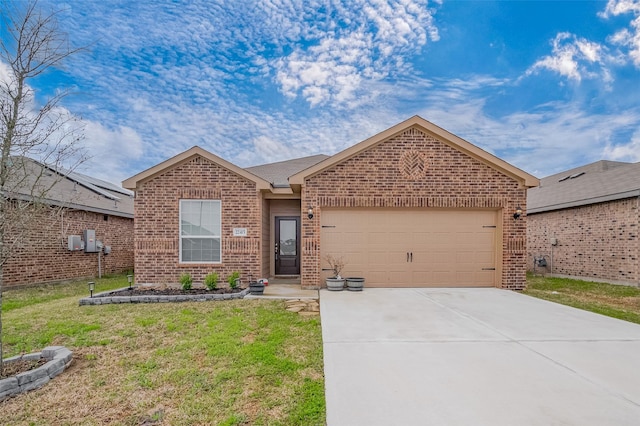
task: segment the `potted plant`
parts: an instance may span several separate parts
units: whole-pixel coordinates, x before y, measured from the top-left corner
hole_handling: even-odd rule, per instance
[[[204,283],[207,289],[211,291],[216,290],[219,277],[217,273],[215,272],[211,272],[205,276]]]
[[[337,257],[330,254],[327,254],[324,259],[329,264],[334,276],[326,278],[326,285],[328,290],[333,291],[340,291],[344,289],[345,279],[340,276],[340,273],[346,264],[343,258],[340,256]]]

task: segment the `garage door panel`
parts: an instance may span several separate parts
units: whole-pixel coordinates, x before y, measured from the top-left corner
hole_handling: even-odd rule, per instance
[[[476,272],[474,281],[477,285],[479,287],[493,286],[495,281],[495,270],[493,271],[484,271]]]
[[[476,263],[482,264],[486,264],[487,266],[485,267],[491,267],[495,265],[495,254],[492,252],[475,252],[474,255],[475,259],[474,259]]]
[[[389,241],[388,233],[386,232],[372,232],[365,236],[365,239],[368,244],[375,245],[386,246]]]
[[[497,214],[495,210],[376,209],[323,209],[322,216],[321,252],[323,256],[327,253],[344,256],[347,263],[342,276],[365,276],[367,286],[397,287],[462,286],[493,286],[497,283],[495,270],[486,271],[482,268],[496,269]]]
[[[435,251],[433,252],[428,254],[427,256],[432,259],[432,263],[437,264],[444,264],[449,262],[450,260],[451,253],[448,251]]]

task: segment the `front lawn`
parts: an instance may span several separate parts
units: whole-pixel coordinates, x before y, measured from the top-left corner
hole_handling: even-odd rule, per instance
[[[534,276],[528,275],[528,287],[523,293],[536,297],[586,310],[620,319],[640,324],[640,288],[627,286],[591,282],[561,278]]]
[[[37,351],[48,345],[63,345],[74,351],[74,362],[70,369],[40,389],[0,403],[1,423],[14,425],[105,424],[136,425],[140,424],[301,425],[320,425],[325,424],[324,385],[320,320],[285,311],[283,301],[250,300],[147,304],[122,304],[78,307],[78,298],[88,295],[86,281],[43,290],[31,289],[5,291],[3,320],[5,357]],[[125,276],[97,281],[97,291],[127,286]]]

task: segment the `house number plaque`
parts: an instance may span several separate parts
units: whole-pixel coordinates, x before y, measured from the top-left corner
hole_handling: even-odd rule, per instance
[[[245,228],[233,228],[233,236],[236,237],[246,237],[247,235],[247,229]]]

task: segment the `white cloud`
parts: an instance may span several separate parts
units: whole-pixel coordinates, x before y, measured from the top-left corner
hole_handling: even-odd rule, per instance
[[[141,138],[134,129],[124,126],[113,129],[107,128],[99,123],[91,121],[85,121],[84,128],[85,139],[83,143],[90,160],[79,167],[78,171],[100,179],[120,185],[121,181],[134,174],[127,168],[143,155],[143,144]]]
[[[605,64],[605,59],[603,53],[605,48],[599,44],[576,36],[566,32],[557,34],[552,43],[552,54],[537,61],[527,70],[526,75],[530,75],[535,73],[542,69],[553,71],[571,80],[579,82],[584,78],[592,78],[606,76],[610,79],[610,74]],[[592,70],[594,65],[598,65],[599,69],[596,71]]]
[[[640,0],[609,0],[605,10],[600,16],[607,18],[611,16],[616,16],[630,13],[636,16],[630,23],[630,29],[625,28],[617,32],[607,39],[610,43],[628,48],[628,55],[630,59],[636,67],[640,68]]]
[[[600,13],[599,15],[606,18],[610,16],[614,16],[631,12],[640,13],[640,1],[636,0],[609,0],[605,9],[605,11]]]
[[[639,162],[640,160],[640,131],[635,132],[627,143],[617,144],[607,144],[602,151],[603,158],[616,161]]]
[[[12,74],[9,65],[5,63],[2,61],[0,61],[0,83],[3,84],[7,85],[7,87],[11,87],[10,84],[12,80],[11,77]]]
[[[36,93],[31,84],[34,80],[30,78],[23,81],[22,96],[19,107],[19,117],[14,136],[18,136],[13,141],[10,148],[11,155],[23,155],[53,166],[72,167],[84,156],[84,148],[76,141],[83,135],[83,123],[69,109],[62,105],[62,99],[47,100],[44,96],[42,105],[36,98]],[[0,113],[10,115],[13,110],[13,101],[17,93],[17,80],[9,65],[0,60]],[[0,132],[6,131],[6,121],[1,119]]]
[[[540,177],[612,156],[612,151],[607,149],[611,142],[619,140],[619,134],[631,128],[640,126],[640,109],[636,108],[620,112],[605,112],[595,113],[585,110],[579,100],[549,102],[525,111],[515,111],[496,116],[488,112],[487,104],[494,95],[497,88],[510,86],[508,82],[485,76],[471,76],[464,81],[454,80],[437,82],[430,88],[415,92],[416,83],[410,81],[405,88],[396,86],[404,96],[414,89],[413,97],[422,99],[422,107],[414,111],[426,119],[526,171]],[[620,155],[627,154],[630,162],[633,149],[640,147],[637,142],[620,148],[614,153]],[[633,140],[640,139],[640,131]],[[486,90],[486,84],[491,88]]]
[[[576,100],[529,107],[514,105],[514,111],[489,112],[497,97],[509,103],[511,95],[500,98],[501,91],[518,92],[508,79],[456,74],[450,79],[431,80],[414,77],[408,64],[426,42],[438,40],[437,29],[425,1],[331,1],[195,2],[181,4],[121,1],[122,7],[114,7],[112,2],[84,2],[70,11],[71,39],[96,41],[91,53],[77,58],[69,70],[84,92],[66,106],[87,116],[86,143],[94,157],[85,173],[118,182],[197,144],[242,167],[321,153],[333,154],[417,114],[534,174],[544,175],[601,158],[605,146],[623,128],[640,124],[640,112],[628,107],[619,112],[589,114],[593,110]],[[558,49],[549,56],[559,59],[548,63],[574,82],[573,71],[584,80],[597,76],[612,80],[610,49],[602,45],[570,34],[556,40]],[[551,68],[540,65],[529,73]],[[518,112],[515,108],[530,108],[529,112]]]
[[[379,0],[361,0],[348,9],[339,2],[333,11],[327,11],[325,31],[312,31],[310,36],[290,54],[276,60],[273,65],[276,71],[275,76],[282,92],[287,96],[293,98],[301,96],[313,106],[330,102],[336,107],[353,106],[352,102],[361,94],[364,80],[379,80],[407,69],[401,56],[416,54],[429,38],[436,42],[439,38],[432,13],[427,7],[426,1],[407,1],[393,4]]]

